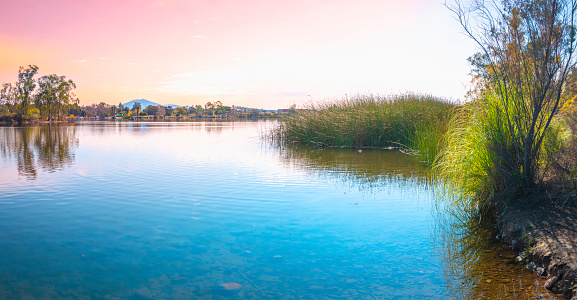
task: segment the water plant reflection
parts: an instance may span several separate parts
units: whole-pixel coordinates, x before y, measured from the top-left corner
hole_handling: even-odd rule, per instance
[[[17,161],[17,168],[20,175],[32,180],[36,179],[40,170],[51,172],[62,169],[74,163],[74,151],[78,144],[78,140],[75,127],[66,125],[44,125],[40,126],[13,128],[4,128],[0,141],[0,152],[3,157]]]
[[[437,255],[441,257],[443,263],[442,267],[449,292],[455,299],[562,299],[547,291],[543,286],[544,281],[525,268],[523,263],[518,261],[518,255],[496,238],[497,232],[491,220],[472,214],[463,208],[436,206],[433,214],[435,220],[431,236]]]
[[[280,152],[280,157],[286,165],[294,167],[323,176],[327,175],[355,185],[369,185],[373,186],[378,183],[391,180],[413,180],[417,183],[424,184],[428,182],[428,174],[424,165],[416,162],[408,156],[396,150],[368,150],[356,149],[322,148],[299,146],[294,145],[290,147],[278,148]]]
[[[431,242],[437,256],[441,258],[443,274],[449,295],[456,299],[562,299],[543,288],[543,280],[528,270],[517,259],[518,255],[495,237],[497,233],[490,220],[480,219],[478,210],[472,211],[464,207],[442,206],[447,201],[439,201],[432,211],[433,219],[431,226]],[[400,186],[399,181],[412,181],[411,186],[424,187],[433,191],[437,189],[432,183],[427,168],[410,157],[397,151],[344,149],[293,146],[279,149],[284,164],[320,176],[334,178],[355,187],[365,188],[372,190],[392,184]]]

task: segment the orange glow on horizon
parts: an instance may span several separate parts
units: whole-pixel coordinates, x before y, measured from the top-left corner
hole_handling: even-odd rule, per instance
[[[103,102],[113,104],[143,98],[159,103],[189,105],[219,100],[226,104],[272,108],[278,108],[306,101],[309,94],[319,98],[339,97],[345,93],[368,92],[386,94],[410,90],[455,98],[462,97],[469,72],[466,58],[474,53],[473,44],[460,34],[459,26],[441,4],[425,0],[392,1],[364,0],[357,2],[323,0],[267,1],[263,0],[237,1],[228,0],[206,1],[167,0],[161,1],[105,1],[87,2],[68,0],[7,0],[0,14],[0,82],[12,82],[16,80],[18,65],[38,64],[41,74],[57,73],[72,79],[77,83],[76,93],[83,104]]]

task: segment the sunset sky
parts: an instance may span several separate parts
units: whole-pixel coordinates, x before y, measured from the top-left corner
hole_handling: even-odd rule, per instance
[[[67,0],[2,0],[0,12],[0,82],[16,82],[18,66],[37,65],[41,75],[52,74],[64,75],[77,83],[76,93],[83,105],[101,102],[116,104],[142,98],[163,104],[195,105],[218,100],[224,104],[268,108],[282,108],[294,103],[301,104],[309,100],[324,99],[359,93],[389,94],[410,91],[421,92],[454,99],[462,99],[469,80],[467,58],[475,52],[475,45],[468,39],[441,0],[246,0],[89,1]]]

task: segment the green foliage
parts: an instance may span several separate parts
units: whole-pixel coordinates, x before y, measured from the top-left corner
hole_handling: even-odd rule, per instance
[[[563,204],[570,204],[577,205],[577,154],[577,116],[577,112],[569,109],[564,111],[556,120],[551,135],[545,142],[546,155],[543,163],[548,167],[545,170],[546,183],[552,192]]]
[[[78,104],[79,103],[75,103],[69,107],[67,114],[69,115],[73,115],[79,117],[85,117],[86,115],[86,111],[81,108]]]
[[[171,106],[167,106],[165,107],[164,108],[166,117],[167,116],[172,116],[174,113],[174,108]]]
[[[490,144],[492,139],[496,138],[492,132],[491,124],[487,122],[493,120],[481,109],[481,102],[472,102],[459,107],[449,124],[449,128],[443,140],[443,146],[433,167],[438,181],[442,187],[443,199],[450,200],[451,204],[458,206],[466,211],[473,212],[479,209],[485,209],[489,206],[487,200],[495,194],[501,184],[512,176],[506,172],[499,172],[503,167],[497,163],[499,159],[495,151],[491,151]]]
[[[4,83],[0,92],[0,105],[2,105],[2,109],[0,109],[0,116],[4,119],[14,119],[18,121],[33,120],[40,118],[44,118],[48,120],[59,119],[66,115],[71,105],[78,102],[71,90],[77,88],[72,80],[66,80],[66,76],[59,76],[55,74],[44,76],[35,81],[34,77],[38,72],[38,67],[34,65],[29,65],[28,68],[19,67],[18,80],[14,85],[10,83]]]
[[[166,114],[166,112],[165,107],[164,107],[160,105],[157,106],[149,105],[142,111],[146,114],[144,115],[161,116],[165,116]]]
[[[31,99],[32,101],[32,95],[36,86],[35,81],[33,78],[38,72],[38,67],[34,65],[29,65],[28,68],[20,67],[19,69],[18,80],[15,85],[13,93],[13,101],[17,106],[18,111],[17,116],[20,120],[29,118],[35,115],[30,109]]]
[[[12,113],[11,105],[7,104],[3,104],[5,105],[0,105],[0,121],[9,120],[13,119],[15,117],[15,113],[13,111]]]
[[[141,103],[137,101],[138,102],[134,102],[132,109],[133,110],[136,112],[136,116],[138,116],[142,115],[141,112]]]
[[[269,137],[278,143],[287,144],[315,145],[329,147],[363,147],[374,148],[399,147],[421,156],[422,160],[431,161],[438,149],[438,138],[443,133],[453,105],[440,99],[428,95],[406,94],[390,97],[386,97],[375,95],[360,95],[335,101],[311,103],[306,109],[283,115],[277,127],[269,133]]]
[[[175,116],[179,117],[177,116],[184,116],[188,115],[188,110],[184,107],[178,107],[174,110]]]
[[[31,108],[31,104],[34,90],[36,86],[34,78],[38,71],[38,67],[34,65],[29,65],[28,68],[20,67],[18,74],[18,81],[13,85],[10,83],[4,83],[0,95],[2,102],[1,104],[10,104],[11,112],[13,112],[16,120],[20,121],[36,117],[37,115]]]
[[[466,104],[457,108],[456,112],[449,124],[447,133],[443,139],[442,146],[434,166],[434,170],[438,181],[442,187],[443,198],[453,204],[458,205],[469,211],[486,211],[495,199],[518,199],[518,194],[527,192],[522,169],[524,156],[522,150],[523,137],[516,128],[508,126],[508,116],[502,112],[513,108],[504,106],[504,102],[496,95],[485,94],[484,98]],[[539,134],[544,137],[539,149],[539,160],[534,162],[540,182],[544,179],[548,168],[563,146],[563,125],[556,119],[546,128],[541,128]],[[519,115],[518,119],[525,118],[529,116]]]
[[[470,94],[472,101],[460,107],[451,121],[439,156],[434,165],[435,174],[442,187],[443,198],[455,206],[472,213],[485,211],[498,200],[508,201],[520,199],[523,195],[531,192],[543,182],[553,158],[563,148],[562,127],[557,115],[564,102],[573,97],[567,92],[566,79],[570,71],[574,69],[575,32],[574,25],[577,1],[534,0],[528,1],[504,0],[487,3],[481,0],[472,0],[466,8],[458,0],[454,6],[449,6],[469,36],[479,44],[481,51],[469,59],[473,67],[474,90]],[[469,23],[470,17],[477,18],[474,26]]]
[[[66,76],[59,76],[55,74],[40,77],[37,82],[39,88],[34,97],[34,102],[39,111],[41,116],[47,120],[61,119],[66,113],[70,105],[77,102],[77,100],[72,92],[76,87],[75,83],[71,80],[66,80]]]
[[[474,96],[483,105],[479,108],[486,113],[482,119],[491,130],[487,134],[489,141],[485,146],[496,155],[494,171],[501,168],[502,180],[519,177],[523,180],[517,188],[529,190],[539,182],[539,164],[542,159],[543,144],[555,115],[568,97],[564,96],[566,80],[575,63],[574,53],[577,46],[575,38],[575,24],[577,8],[577,1],[539,0],[504,0],[488,3],[482,0],[472,0],[466,7],[458,0],[455,5],[449,7],[455,14],[466,32],[481,47],[481,52],[473,56],[470,60],[476,85]],[[474,26],[469,23],[471,17],[477,18]]]

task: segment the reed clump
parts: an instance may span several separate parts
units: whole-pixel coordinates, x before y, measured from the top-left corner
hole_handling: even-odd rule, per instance
[[[487,209],[489,200],[499,188],[499,183],[507,179],[499,177],[498,169],[502,166],[497,163],[498,158],[495,152],[490,150],[491,132],[486,113],[480,102],[469,102],[457,108],[455,114],[449,122],[448,130],[442,141],[441,149],[433,167],[436,179],[440,186],[442,194],[440,199],[448,200],[450,206],[459,207],[464,211],[474,214],[480,209]],[[508,180],[510,176],[506,172],[503,172]]]
[[[362,148],[387,148],[394,147],[403,149],[411,153],[420,155],[423,160],[431,162],[436,155],[440,136],[445,132],[454,104],[439,98],[429,95],[409,93],[401,95],[386,96],[363,94],[330,101],[318,101],[307,105],[304,109],[298,110],[294,113],[283,116],[277,126],[270,132],[269,137],[275,142],[282,144],[290,144],[313,145],[323,147]]]
[[[544,138],[537,146],[533,170],[535,181],[534,187],[528,188],[524,183],[524,160],[523,144],[525,140],[522,133],[528,131],[522,126],[510,126],[524,123],[529,116],[522,114],[515,114],[514,123],[504,111],[515,111],[514,103],[503,101],[493,94],[487,94],[480,98],[457,107],[449,123],[447,131],[441,142],[441,148],[433,166],[433,173],[441,188],[441,199],[449,200],[449,203],[473,214],[485,212],[498,202],[516,201],[529,195],[543,193],[543,189],[555,181],[557,186],[575,186],[573,177],[577,174],[577,165],[573,159],[577,144],[575,137],[577,122],[568,115],[557,114],[548,127],[539,127],[535,134]]]

